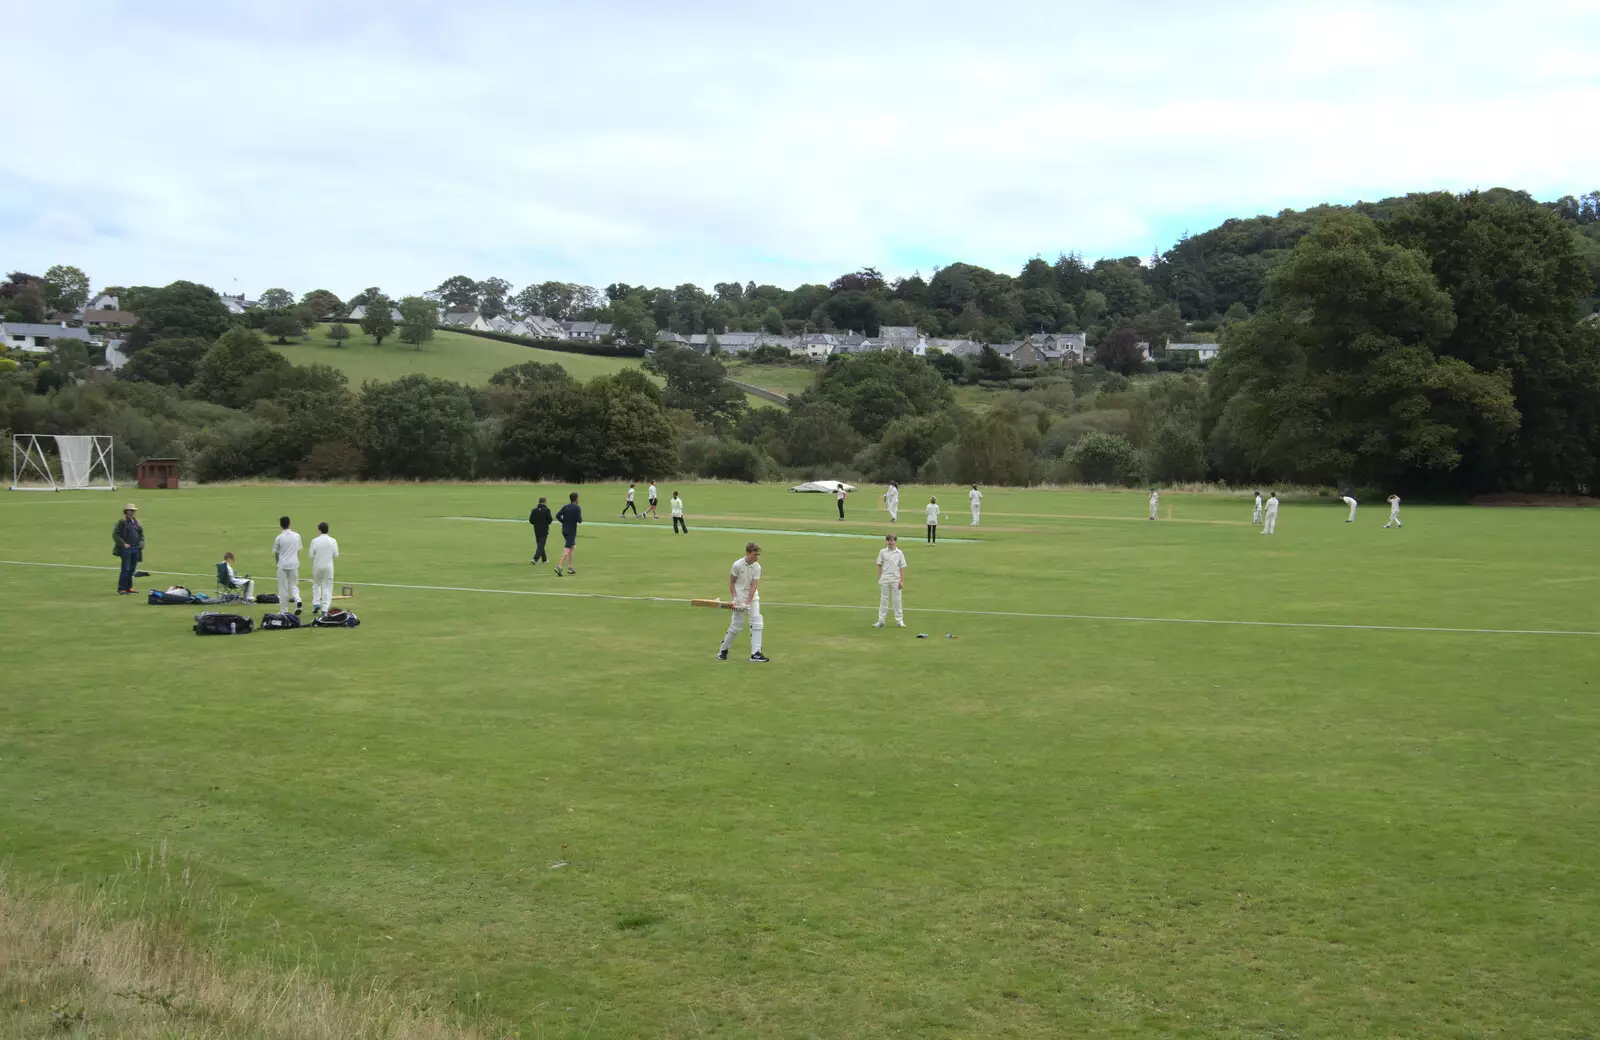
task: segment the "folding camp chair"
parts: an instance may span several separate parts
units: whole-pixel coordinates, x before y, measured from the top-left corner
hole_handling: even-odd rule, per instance
[[[219,603],[242,602],[245,598],[244,594],[239,590],[243,587],[242,582],[249,579],[250,575],[241,575],[236,579],[242,583],[236,586],[228,578],[228,564],[224,561],[216,564],[217,594]]]

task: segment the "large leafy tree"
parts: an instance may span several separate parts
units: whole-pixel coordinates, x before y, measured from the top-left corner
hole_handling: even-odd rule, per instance
[[[659,392],[640,373],[627,371],[579,385],[563,372],[551,372],[551,366],[523,366],[496,374],[500,385],[517,390],[522,397],[500,431],[495,452],[507,472],[532,479],[555,478],[574,482],[612,477],[639,477],[671,472],[677,464],[677,433],[663,410]]]
[[[230,314],[214,290],[190,281],[178,281],[161,288],[136,288],[127,293],[140,319],[132,329],[124,349],[130,354],[138,351],[161,339],[193,337],[215,342],[232,324]]]
[[[1436,285],[1425,256],[1418,251],[1387,243],[1372,220],[1356,214],[1333,215],[1305,238],[1273,273],[1267,293],[1275,302],[1255,317],[1232,327],[1213,373],[1219,460],[1233,477],[1276,476],[1318,483],[1387,484],[1435,479],[1456,469],[1481,430],[1502,437],[1519,422],[1506,377],[1478,373],[1464,361],[1437,353],[1456,326],[1449,296]]]
[[[42,322],[44,317],[46,289],[44,279],[36,275],[14,271],[9,274],[4,282],[0,284],[0,313],[6,320],[25,322]]]
[[[665,400],[667,407],[689,410],[698,421],[724,429],[737,422],[744,412],[745,404],[742,391],[728,381],[724,365],[715,357],[699,354],[687,348],[674,346],[658,350],[648,361],[649,368],[665,378],[667,386]]]
[[[309,308],[317,320],[332,317],[344,317],[344,305],[336,294],[326,289],[316,289],[305,293],[300,302],[302,306]]]
[[[417,295],[402,299],[399,305],[401,320],[399,335],[401,341],[412,345],[421,351],[422,345],[434,337],[437,312],[433,302]]]
[[[433,291],[449,312],[464,312],[477,310],[481,299],[481,290],[478,281],[464,275],[457,275],[445,280]]]
[[[74,313],[88,301],[90,292],[90,280],[87,274],[77,267],[68,265],[55,265],[48,269],[44,274],[43,296],[46,306],[60,313]]]
[[[479,301],[478,310],[487,318],[492,318],[506,313],[508,309],[508,295],[512,287],[511,283],[502,278],[492,277],[476,284]]]
[[[360,431],[368,476],[379,478],[420,479],[469,478],[474,475],[478,441],[474,410],[469,391],[460,384],[413,373],[390,383],[366,383],[360,393]]]
[[[292,367],[286,358],[269,347],[258,333],[248,329],[235,327],[225,332],[197,363],[193,381],[188,388],[192,396],[218,404],[236,408],[246,406],[252,399],[245,390],[253,379],[263,374]]]
[[[276,312],[285,310],[293,306],[295,302],[294,295],[288,290],[281,288],[270,288],[261,294],[258,301],[262,308],[270,312]]]
[[[380,293],[367,301],[360,324],[363,331],[374,338],[375,342],[380,345],[385,337],[391,334],[395,327],[391,301]]]
[[[1423,196],[1393,218],[1387,228],[1390,239],[1425,253],[1438,284],[1449,294],[1458,322],[1437,348],[1483,372],[1507,375],[1522,425],[1506,437],[1494,429],[1479,430],[1479,448],[1465,462],[1464,482],[1473,489],[1511,488],[1535,491],[1588,491],[1600,483],[1600,361],[1578,327],[1581,304],[1593,287],[1573,230],[1556,215],[1525,196],[1473,192],[1459,197],[1442,193]]]
[[[198,363],[213,344],[199,337],[181,337],[161,340],[134,354],[118,373],[120,379],[137,382],[147,382],[185,387],[193,381]]]

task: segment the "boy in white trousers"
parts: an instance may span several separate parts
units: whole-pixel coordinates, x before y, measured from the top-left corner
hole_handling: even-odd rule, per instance
[[[1268,535],[1274,534],[1279,507],[1279,502],[1275,491],[1271,491],[1265,505],[1262,535]]]
[[[891,481],[883,497],[890,520],[897,523],[898,515],[899,493],[897,482]]]
[[[980,519],[980,506],[983,495],[978,489],[978,485],[974,484],[969,494],[969,499],[972,519],[969,526],[978,526]]]
[[[904,553],[897,547],[897,536],[891,533],[885,536],[886,546],[879,551],[876,561],[880,598],[878,619],[873,627],[884,628],[889,609],[892,603],[896,626],[904,629],[902,594],[904,585],[904,573],[907,563]]]
[[[291,529],[291,518],[283,515],[280,519],[280,532],[273,544],[273,552],[276,563],[279,592],[279,609],[284,611],[292,598],[294,605],[294,614],[299,615],[302,610],[302,600],[298,588],[298,570],[302,541],[300,535]]]
[[[1252,520],[1252,525],[1260,525],[1263,521],[1263,501],[1260,493],[1258,490],[1253,493],[1254,497]]]
[[[1358,502],[1350,494],[1346,494],[1341,497],[1341,501],[1349,507],[1349,513],[1346,523],[1353,523],[1355,518]]]
[[[1149,497],[1149,519],[1154,520],[1158,519],[1159,498],[1159,493],[1158,489],[1152,488]]]
[[[1388,521],[1384,524],[1384,529],[1388,529],[1392,525],[1397,528],[1403,527],[1400,520],[1400,504],[1401,500],[1399,496],[1395,494],[1391,494],[1387,500],[1390,505],[1390,513]]]
[[[339,554],[337,542],[329,535],[329,525],[325,522],[318,522],[319,535],[312,540],[309,549],[312,568],[312,596],[314,617],[331,609],[332,594],[334,579],[334,560]]]
[[[733,563],[729,577],[729,592],[733,615],[717,655],[718,661],[725,661],[736,636],[745,626],[749,626],[752,652],[748,660],[754,663],[766,663],[770,660],[762,653],[763,627],[759,598],[761,547],[753,541],[747,543],[745,554]]]

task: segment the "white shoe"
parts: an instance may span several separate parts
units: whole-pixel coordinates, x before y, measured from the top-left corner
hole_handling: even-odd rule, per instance
[[[880,620],[875,622],[872,627],[880,629],[885,627],[885,621]]]
[[[896,620],[896,627],[901,628],[905,628],[906,626],[903,620]]]

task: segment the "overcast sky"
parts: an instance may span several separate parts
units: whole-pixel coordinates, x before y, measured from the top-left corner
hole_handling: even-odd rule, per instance
[[[789,286],[872,264],[892,276],[961,260],[1013,272],[1033,254],[1148,255],[1230,216],[1433,189],[1513,186],[1545,198],[1600,189],[1600,0],[1230,3],[1003,0],[962,4],[819,0],[784,4],[690,0],[460,0],[446,4],[413,0],[51,0],[9,6],[3,22],[9,102],[0,111],[0,269],[39,272],[55,262],[83,266],[97,286],[199,280],[223,291],[330,288],[344,298],[373,283],[396,295],[425,291],[449,276],[665,285],[751,279]]]

